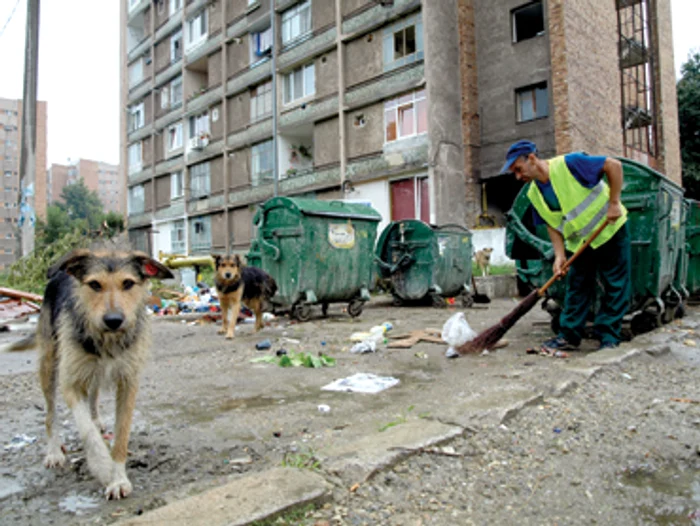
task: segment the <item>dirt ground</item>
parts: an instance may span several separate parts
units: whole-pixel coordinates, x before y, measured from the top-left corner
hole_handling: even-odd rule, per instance
[[[445,359],[445,344],[420,343],[410,349],[388,349],[383,344],[375,354],[351,355],[349,335],[389,321],[395,334],[426,327],[439,328],[456,309],[396,308],[386,296],[372,300],[357,320],[332,304],[328,317],[297,324],[282,316],[256,335],[249,324],[241,324],[233,343],[216,334],[215,326],[157,319],[153,325],[153,357],[143,376],[134,421],[127,472],[134,486],[134,496],[120,502],[104,502],[98,483],[89,476],[72,418],[63,404],[59,405],[59,428],[69,453],[69,467],[54,472],[42,468],[44,402],[36,380],[36,351],[0,355],[0,444],[6,446],[26,434],[27,444],[0,450],[0,524],[109,524],[219,484],[239,474],[265,470],[281,464],[310,467],[326,449],[411,420],[435,418],[448,423],[467,418],[468,433],[445,445],[445,451],[417,453],[380,473],[353,492],[335,477],[332,501],[282,524],[408,525],[429,524],[700,524],[700,403],[700,384],[698,380],[700,311],[692,308],[685,319],[629,343],[627,347],[669,343],[672,352],[659,356],[643,355],[609,368],[561,396],[556,397],[550,379],[571,360],[594,349],[595,341],[568,360],[529,355],[524,352],[550,335],[548,315],[537,307],[507,334],[510,346],[487,355]],[[502,423],[485,416],[463,417],[461,409],[489,394],[504,396],[522,391],[543,392],[541,400]],[[320,387],[360,371],[400,379],[399,385],[374,395],[322,391]],[[250,360],[282,350],[323,353],[336,359],[335,368],[282,367]],[[514,300],[496,300],[486,309],[465,309],[466,317],[476,331],[487,328],[516,305]],[[113,424],[113,397],[102,399],[103,417],[109,430]],[[270,338],[272,349],[259,352],[254,344]],[[18,337],[19,333],[2,334],[0,345]],[[319,412],[321,403],[330,407],[329,412]]]

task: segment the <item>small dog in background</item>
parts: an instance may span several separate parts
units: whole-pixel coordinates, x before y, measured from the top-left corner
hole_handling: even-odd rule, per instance
[[[159,262],[140,252],[96,252],[76,249],[50,268],[35,340],[40,348],[39,376],[46,403],[46,427],[48,447],[44,463],[47,468],[64,466],[65,458],[60,439],[54,432],[56,388],[58,384],[65,400],[72,412],[83,443],[89,471],[105,486],[106,499],[120,499],[131,494],[132,486],[126,475],[125,464],[140,373],[149,355],[151,340],[150,321],[146,313],[147,281],[151,278],[165,279],[173,277],[170,271]],[[102,436],[103,428],[98,411],[98,396],[100,388],[110,383],[116,385],[116,407],[115,438],[111,453]]]
[[[483,248],[475,253],[474,257],[478,268],[481,270],[482,276],[488,275],[490,271],[490,258],[494,248]]]
[[[215,283],[222,311],[222,327],[218,330],[219,334],[226,334],[227,339],[233,339],[241,304],[245,304],[255,314],[255,331],[257,332],[263,328],[263,318],[262,314],[267,304],[277,291],[277,284],[271,276],[259,268],[245,266],[238,255],[211,255],[215,263]],[[229,322],[229,313],[232,317]]]

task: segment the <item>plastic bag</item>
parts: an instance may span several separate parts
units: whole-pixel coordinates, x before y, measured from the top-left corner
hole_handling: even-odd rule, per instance
[[[478,334],[471,328],[466,320],[463,312],[459,312],[450,317],[445,323],[442,330],[441,337],[449,346],[447,353],[449,355],[453,353],[455,347],[458,347],[469,341],[473,340]]]

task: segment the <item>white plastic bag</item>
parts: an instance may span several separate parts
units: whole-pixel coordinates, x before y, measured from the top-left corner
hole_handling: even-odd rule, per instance
[[[458,312],[449,318],[445,323],[442,330],[441,337],[449,346],[446,354],[449,356],[454,353],[454,348],[463,345],[463,344],[476,338],[477,334],[469,325],[466,320],[463,312]]]

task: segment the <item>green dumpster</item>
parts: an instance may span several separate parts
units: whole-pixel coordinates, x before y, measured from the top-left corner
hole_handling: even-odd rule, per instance
[[[377,269],[380,278],[391,292],[397,304],[423,301],[429,298],[435,306],[446,306],[445,298],[460,296],[464,305],[470,304],[469,285],[471,278],[471,267],[472,249],[471,234],[466,228],[456,225],[432,226],[418,220],[408,219],[390,223],[382,232],[377,243],[376,252]]]
[[[619,158],[623,165],[624,181],[621,199],[628,210],[628,222],[631,238],[632,260],[632,296],[627,318],[633,333],[643,332],[671,320],[682,308],[683,294],[677,287],[676,275],[679,271],[679,259],[682,254],[685,240],[682,225],[684,203],[682,188],[651,168],[631,160]],[[506,253],[515,260],[519,281],[532,288],[542,286],[552,275],[553,252],[545,224],[534,228],[531,209],[525,186],[518,195],[511,210],[507,213]],[[557,329],[559,315],[565,291],[563,282],[559,282],[547,291],[547,300],[542,304],[553,316],[553,330]]]
[[[348,302],[348,313],[354,317],[361,313],[365,302],[370,299],[369,291],[373,269],[373,250],[380,214],[372,208],[364,205],[304,198],[275,197],[264,203],[253,217],[259,231],[248,255],[248,261],[269,273],[277,281],[278,291],[272,299],[274,306],[290,310],[293,317],[301,321],[310,319],[311,305],[321,304],[324,316],[330,303]]]
[[[688,199],[687,201],[688,209],[686,227],[686,253],[688,257],[686,284],[686,288],[690,296],[697,298],[700,294],[700,202]]]

